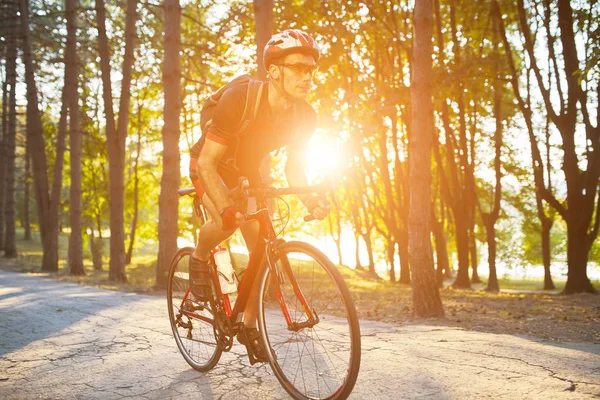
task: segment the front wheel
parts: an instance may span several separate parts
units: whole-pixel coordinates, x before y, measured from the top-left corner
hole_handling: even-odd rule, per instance
[[[321,252],[313,246],[300,242],[290,242],[279,245],[271,267],[266,267],[259,281],[260,298],[259,307],[259,324],[263,340],[266,345],[269,362],[278,380],[294,399],[342,399],[347,397],[354,387],[359,371],[361,352],[360,330],[356,311],[349,291],[340,273],[332,262]],[[279,279],[273,272],[273,266],[278,271]]]
[[[222,348],[215,339],[214,328],[214,312],[209,302],[198,302],[191,293],[189,287],[189,262],[194,249],[190,247],[179,249],[172,261],[169,269],[167,295],[169,316],[170,322],[175,340],[180,351],[184,358],[191,367],[199,371],[205,372],[213,368],[219,360],[222,352]]]

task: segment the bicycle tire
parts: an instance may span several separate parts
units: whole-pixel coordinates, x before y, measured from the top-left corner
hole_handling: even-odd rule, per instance
[[[258,318],[262,339],[267,351],[267,357],[275,375],[286,391],[295,399],[345,399],[354,388],[360,367],[361,349],[360,328],[356,311],[350,292],[342,276],[333,263],[321,252],[311,245],[301,242],[288,242],[278,246],[274,262],[281,271],[286,260],[311,310],[318,315],[319,321],[316,325],[296,330],[290,330],[274,293],[271,270],[265,266],[259,280],[259,289],[260,297]],[[305,322],[308,318],[292,288],[291,279],[285,278],[280,287],[291,318],[293,322]]]
[[[189,286],[189,261],[194,249],[189,246],[178,250],[173,259],[169,268],[167,294],[169,318],[173,334],[180,353],[191,367],[198,371],[205,372],[213,368],[221,358],[222,348],[215,337],[212,323],[196,318],[201,316],[210,319],[214,319],[211,305],[207,302],[196,302],[193,296],[188,295],[189,299],[185,303],[189,310],[185,310],[189,315],[182,314],[181,304]],[[190,314],[198,316],[190,318]],[[202,309],[194,309],[199,306]]]

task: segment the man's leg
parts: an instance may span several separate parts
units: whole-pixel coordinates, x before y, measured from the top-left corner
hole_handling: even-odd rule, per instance
[[[198,242],[192,256],[199,260],[207,261],[209,258],[211,250],[233,234],[236,230],[223,231],[220,225],[220,221],[221,219],[219,213],[206,193],[202,196],[202,202],[205,208],[211,217],[211,219],[204,224],[202,226],[199,231]]]
[[[213,248],[232,235],[234,231],[223,231],[215,221],[219,221],[220,217],[216,209],[206,194],[204,194],[202,201],[211,216],[211,220],[206,223],[201,227],[196,248],[193,253],[193,257],[198,260],[207,261]],[[252,289],[244,313],[244,326],[251,328],[257,327],[258,297],[258,287],[255,285]],[[241,226],[240,228],[249,252],[253,250],[257,242],[259,231],[259,223],[256,221],[251,221]]]
[[[256,328],[257,324],[257,320],[259,296],[257,283],[256,280],[254,285],[251,289],[247,303],[244,312],[244,325],[248,328]],[[258,221],[252,221],[241,226],[240,229],[246,243],[249,253],[253,250],[257,242],[259,234],[259,225]]]
[[[244,327],[238,335],[238,340],[245,345],[248,351],[251,364],[258,362],[267,362],[268,359],[257,328],[258,305],[260,300],[257,282],[255,281],[254,286],[251,288],[244,312]],[[258,221],[252,221],[241,226],[240,228],[249,251],[253,250],[257,242],[259,235],[259,225]]]
[[[206,192],[202,197],[202,203],[212,218],[199,229],[198,242],[190,260],[190,274],[191,288],[194,295],[200,300],[205,301],[209,299],[210,293],[210,273],[208,265],[208,261],[210,256],[210,251],[224,240],[231,236],[235,230],[223,231],[220,225],[221,219],[218,212]]]

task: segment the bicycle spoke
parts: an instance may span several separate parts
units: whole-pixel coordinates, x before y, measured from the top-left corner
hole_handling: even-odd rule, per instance
[[[221,350],[214,337],[213,320],[213,312],[207,303],[198,304],[189,292],[189,258],[192,252],[193,248],[187,248],[179,251],[172,262],[169,273],[168,296],[169,314],[175,340],[185,360],[194,368],[201,371],[206,371],[213,367],[220,358]],[[181,306],[185,297],[184,307]]]
[[[292,245],[288,242],[283,248],[295,248],[286,251],[282,257],[288,262],[287,278],[282,284],[278,283],[288,313],[295,325],[309,322],[304,300],[313,315],[315,324],[298,330],[290,331],[279,304],[264,296],[264,277],[262,289],[263,296],[262,309],[263,323],[271,349],[276,356],[271,363],[277,377],[294,398],[317,398],[322,399],[340,396],[347,396],[355,383],[360,357],[360,339],[356,314],[352,307],[353,314],[350,318],[348,304],[353,304],[347,288],[340,286],[341,277],[334,279],[332,274],[339,274],[330,262],[327,267],[310,253],[303,250],[311,247],[300,243]],[[301,292],[304,297],[302,301],[297,294]],[[278,260],[277,266],[283,268],[283,264]]]

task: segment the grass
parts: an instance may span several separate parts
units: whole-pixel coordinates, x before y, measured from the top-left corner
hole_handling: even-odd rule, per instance
[[[40,267],[42,259],[42,248],[38,232],[33,232],[33,239],[29,241],[23,239],[23,230],[17,227],[17,243],[18,257],[12,261],[14,265],[6,267],[13,270],[49,276],[61,280],[105,289],[125,291],[129,292],[150,293],[155,285],[156,271],[156,256],[154,252],[147,251],[135,252],[132,258],[132,263],[126,266],[125,270],[128,281],[127,283],[118,283],[109,281],[108,276],[109,245],[108,239],[104,239],[103,258],[102,270],[94,270],[91,259],[91,254],[84,244],[84,267],[87,275],[81,276],[74,276],[69,274],[66,262],[68,250],[68,235],[60,233],[59,238],[59,271],[54,273],[44,273],[40,271]]]
[[[69,276],[66,264],[68,245],[68,235],[62,233],[59,237],[59,270],[56,275],[61,279],[73,282],[110,289],[141,292],[150,291],[155,284],[156,266],[156,251],[152,248],[134,252],[131,264],[126,266],[128,284],[116,284],[108,281],[108,272],[109,246],[108,239],[104,239],[103,260],[103,271],[94,271],[92,265],[90,252],[84,245],[84,265],[87,273],[84,277]],[[348,283],[357,293],[370,292],[384,292],[391,289],[396,290],[402,286],[383,279],[376,279],[363,271],[356,271],[350,268],[340,266],[340,270]],[[23,240],[23,228],[17,228],[17,247],[19,255],[15,261],[25,272],[34,272],[38,270],[42,257],[42,250],[38,232],[33,232],[34,237],[32,241]],[[538,291],[543,289],[543,278],[536,279],[532,278],[522,279],[505,277],[498,279],[501,290],[528,291]],[[234,263],[238,272],[248,263],[248,256],[244,254],[234,254]],[[567,280],[554,278],[555,290],[545,293],[560,292],[564,286]],[[485,283],[472,285],[476,289],[481,290],[485,288],[486,277],[482,277]],[[596,287],[600,287],[600,281],[592,281]],[[446,285],[452,284],[449,280]]]

